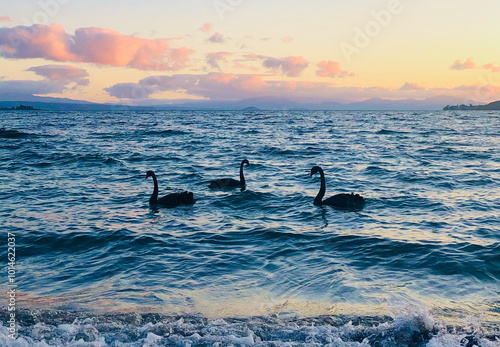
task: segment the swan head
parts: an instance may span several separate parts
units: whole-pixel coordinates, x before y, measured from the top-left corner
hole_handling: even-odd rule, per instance
[[[246,159],[244,159],[241,164],[243,164],[250,165],[249,161]]]
[[[153,176],[155,175],[153,171],[149,170],[151,171],[147,171],[146,176],[145,180],[146,179],[148,179],[148,178]]]
[[[317,166],[316,166],[312,167],[312,168],[310,172],[310,177],[319,172],[322,171],[321,167]]]

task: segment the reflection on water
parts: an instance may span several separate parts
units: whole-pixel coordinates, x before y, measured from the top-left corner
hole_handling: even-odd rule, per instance
[[[498,135],[498,114],[429,112],[264,112],[259,115],[237,112],[204,112],[38,113],[22,116],[6,113],[0,126],[26,135],[4,138],[0,147],[1,217],[5,230],[18,235],[19,290],[26,307],[119,311],[202,313],[211,317],[298,313],[308,315],[347,313],[384,315],[395,302],[398,309],[417,303],[441,318],[484,317],[485,322],[498,316],[498,259],[499,249],[497,207],[500,203]],[[358,192],[368,199],[362,211],[341,211],[311,204],[319,189],[319,181],[308,176],[313,165],[321,165],[326,171],[327,194]],[[198,203],[174,209],[151,208],[148,203],[153,184],[144,180],[147,169],[158,173],[161,194],[178,189],[193,191]],[[236,177],[241,158],[248,158],[252,165],[245,168],[247,189],[213,191],[206,184],[217,177]]]

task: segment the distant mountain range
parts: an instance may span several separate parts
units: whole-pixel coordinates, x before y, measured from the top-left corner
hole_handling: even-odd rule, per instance
[[[240,110],[244,109],[277,110],[442,110],[445,105],[462,104],[478,104],[478,102],[449,96],[438,96],[422,100],[407,99],[403,100],[394,100],[374,98],[359,102],[348,103],[330,102],[297,101],[284,98],[268,97],[261,97],[235,101],[198,101],[186,100],[170,104],[166,104],[164,100],[150,100],[148,105],[102,104],[64,98],[42,97],[30,95],[9,93],[0,93],[0,107],[9,108],[24,105],[45,110],[63,111],[76,110],[82,111],[103,110],[112,110],[116,111],[125,110]],[[482,105],[479,107],[486,107],[489,105]]]

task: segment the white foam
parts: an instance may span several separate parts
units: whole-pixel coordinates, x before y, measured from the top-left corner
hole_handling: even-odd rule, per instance
[[[383,345],[395,340],[401,343],[426,343],[430,347],[457,347],[465,337],[478,341],[482,347],[500,347],[500,341],[491,341],[491,331],[464,330],[463,326],[456,326],[457,330],[450,330],[434,318],[426,309],[416,305],[409,305],[393,318],[353,316],[351,322],[343,316],[319,316],[306,318],[269,316],[242,318],[209,319],[201,317],[185,316],[178,318],[170,316],[156,316],[153,322],[147,320],[147,316],[137,315],[137,319],[128,320],[129,316],[118,315],[114,317],[108,314],[104,319],[97,317],[76,320],[72,323],[53,324],[49,321],[21,328],[22,333],[26,335],[13,339],[8,338],[8,329],[0,324],[0,346],[13,347],[104,347],[110,346],[125,347],[169,345],[188,346],[195,345],[223,346],[227,345],[244,346],[258,345],[293,346],[298,344],[321,345],[344,347],[367,347],[374,344]],[[469,335],[455,333],[458,331],[469,331]]]
[[[151,332],[148,332],[147,336],[146,337],[143,342],[143,346],[148,347],[148,346],[152,346],[152,347],[156,345],[158,341],[164,338]]]
[[[434,337],[427,343],[426,347],[449,347],[466,346],[462,343],[463,339],[468,336],[462,333],[461,335],[444,333]],[[484,338],[477,338],[478,345],[476,344],[473,346],[490,347],[500,347],[500,339],[497,339],[497,341],[491,341]]]

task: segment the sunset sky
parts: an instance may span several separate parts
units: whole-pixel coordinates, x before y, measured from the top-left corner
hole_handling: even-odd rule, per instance
[[[500,99],[500,19],[500,2],[496,0],[461,1],[457,0],[359,0],[351,1],[329,0],[302,1],[294,0],[140,0],[24,0],[2,0],[0,11],[0,93],[20,93],[91,101],[134,104],[165,103],[189,99],[234,100],[263,96],[272,96],[297,100],[351,102],[374,98],[399,99],[423,99],[440,95],[449,95],[484,103]]]

